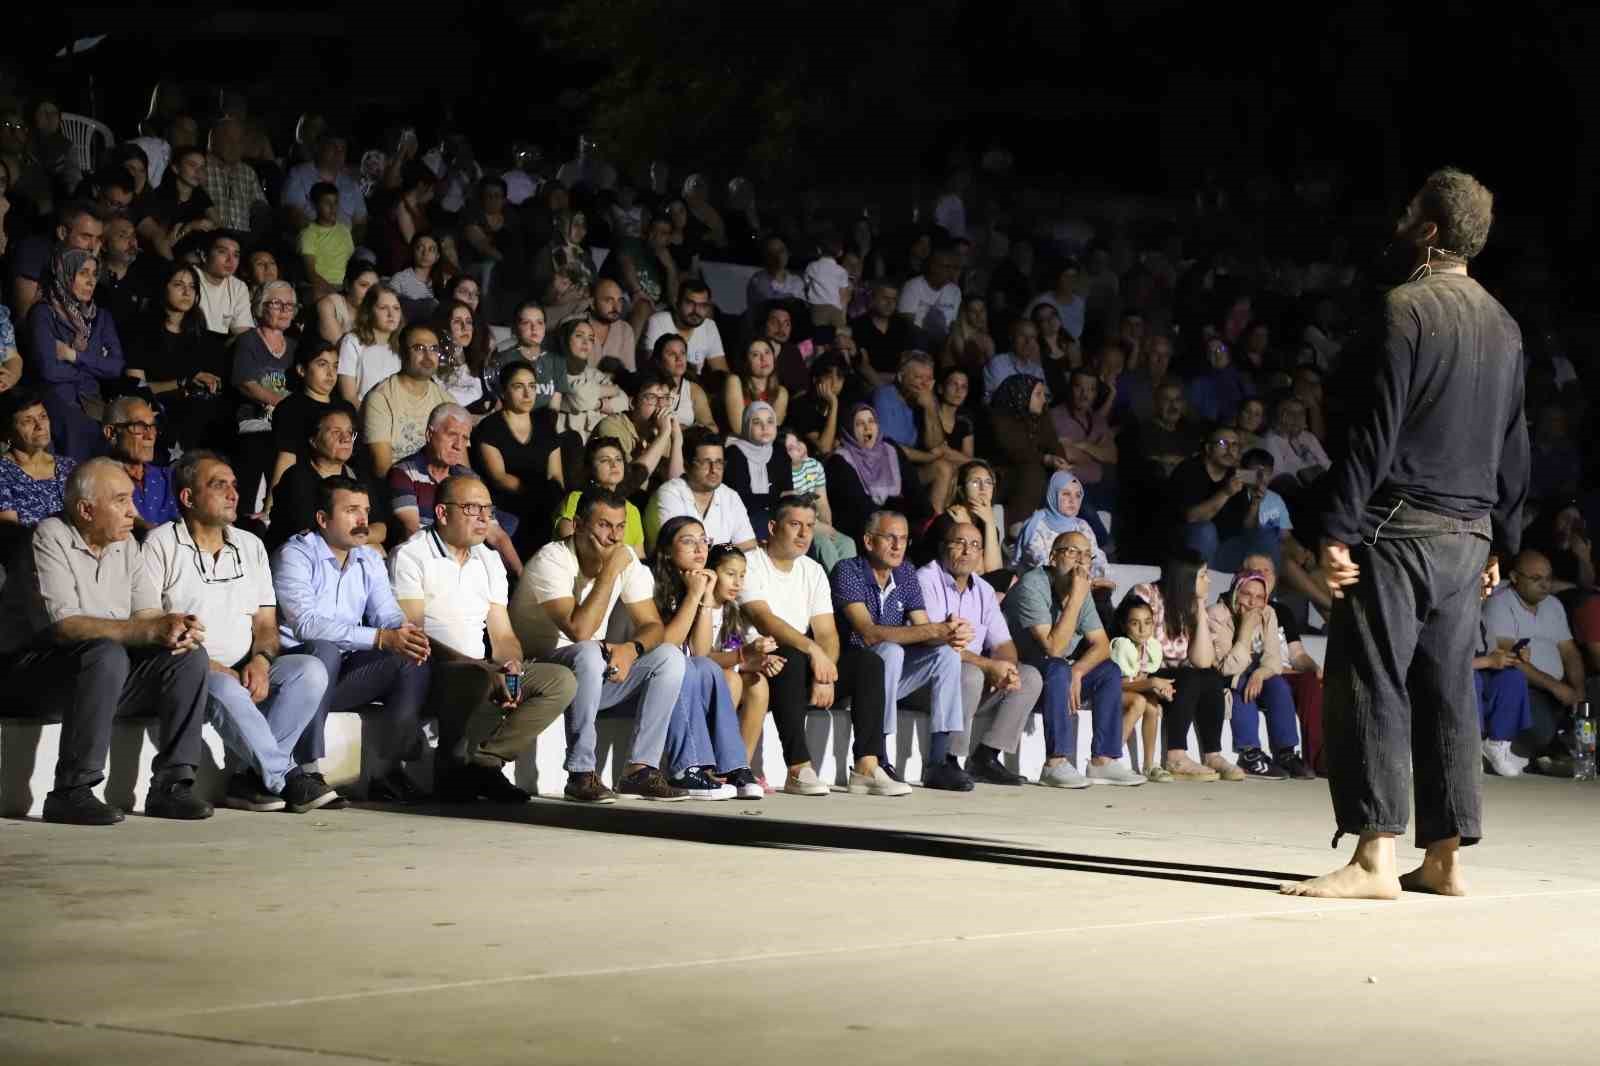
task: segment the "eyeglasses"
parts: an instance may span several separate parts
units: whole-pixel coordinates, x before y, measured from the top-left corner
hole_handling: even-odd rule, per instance
[[[217,559],[210,573],[206,571],[205,562],[206,552],[195,547],[195,564],[203,584],[228,584],[245,578],[241,551],[230,541],[224,541],[224,547],[232,559],[231,573],[218,573],[221,566],[221,555]]]
[[[979,551],[984,547],[981,541],[969,539],[953,539],[945,542],[944,546],[947,548],[956,548],[965,551]]]
[[[712,542],[707,536],[681,536],[675,539],[675,543],[680,546],[692,548],[696,547],[709,548]]]
[[[430,353],[436,355],[442,355],[447,350],[445,346],[441,344],[436,344],[430,345],[419,343],[409,345],[408,351],[415,353]]]
[[[154,421],[127,421],[113,424],[113,428],[120,432],[131,432],[143,436],[153,436],[157,435],[159,427]]]
[[[1077,548],[1069,548],[1056,549],[1052,554],[1054,556],[1064,556],[1068,558],[1081,559],[1092,558],[1093,553],[1091,549]]]
[[[455,507],[469,517],[474,518],[489,517],[494,509],[492,503],[458,503],[451,501],[443,503],[443,507]]]
[[[726,459],[719,458],[717,459],[695,459],[691,465],[702,466],[708,469],[714,469],[726,467]]]
[[[267,309],[275,311],[295,311],[298,307],[297,302],[292,301],[270,300],[265,302],[263,306]]]
[[[1236,450],[1240,446],[1237,440],[1225,438],[1216,438],[1213,442],[1216,447],[1226,450]]]

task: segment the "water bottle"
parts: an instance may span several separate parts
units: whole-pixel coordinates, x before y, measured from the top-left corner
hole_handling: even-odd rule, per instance
[[[1584,701],[1578,707],[1575,715],[1574,730],[1575,748],[1573,777],[1577,780],[1593,780],[1596,776],[1596,725],[1591,713],[1589,701]]]

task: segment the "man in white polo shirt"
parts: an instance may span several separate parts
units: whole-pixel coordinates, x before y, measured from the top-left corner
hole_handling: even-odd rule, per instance
[[[240,334],[255,328],[248,285],[236,276],[241,252],[239,240],[228,232],[215,230],[209,237],[202,268],[202,282],[197,298],[210,332],[225,334]]]
[[[327,784],[300,769],[293,757],[294,746],[317,712],[328,684],[327,670],[317,658],[303,654],[280,654],[274,585],[266,550],[257,536],[231,526],[237,517],[239,486],[230,465],[215,452],[196,450],[186,452],[172,470],[180,517],[153,530],[146,539],[143,562],[160,591],[163,610],[195,616],[205,628],[204,647],[210,659],[207,714],[229,748],[245,760],[248,768],[234,775],[226,788],[225,805],[238,810],[308,812],[338,799]]]
[[[729,369],[719,331],[712,317],[713,306],[709,287],[700,279],[686,278],[680,285],[676,304],[672,309],[655,312],[647,321],[642,346],[644,351],[652,351],[658,338],[675,331],[686,342],[688,363],[698,374],[707,368],[723,372]]]
[[[528,562],[511,608],[513,624],[528,653],[571,668],[577,677],[577,693],[567,714],[566,798],[578,802],[613,802],[615,797],[596,774],[597,712],[637,697],[637,720],[617,792],[650,800],[680,800],[687,794],[671,786],[659,768],[671,719],[686,673],[686,660],[681,650],[664,642],[665,629],[655,604],[653,577],[624,540],[626,522],[625,500],[611,490],[591,486],[578,500],[572,536],[546,545]]]
[[[432,524],[416,533],[395,551],[392,562],[395,596],[408,621],[423,628],[429,638],[434,681],[433,704],[440,726],[436,788],[440,801],[469,803],[481,798],[504,803],[525,803],[531,796],[505,779],[503,772],[571,702],[576,688],[572,673],[564,667],[528,660],[508,616],[508,580],[503,562],[484,544],[493,520],[493,504],[486,485],[473,474],[452,475],[439,486]]]
[[[646,545],[654,544],[661,526],[673,517],[690,515],[701,522],[712,545],[730,543],[746,551],[754,548],[757,542],[747,509],[739,494],[724,484],[725,452],[721,438],[710,430],[692,430],[684,434],[683,452],[685,467],[683,476],[664,482],[651,497],[644,516]]]

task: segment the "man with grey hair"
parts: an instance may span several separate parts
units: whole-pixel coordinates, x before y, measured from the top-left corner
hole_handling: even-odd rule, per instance
[[[225,805],[238,810],[308,812],[338,799],[331,788],[296,765],[292,751],[318,709],[330,679],[323,663],[310,654],[281,654],[273,579],[266,550],[257,536],[235,527],[240,499],[239,485],[229,464],[215,452],[196,450],[185,453],[173,470],[181,518],[151,531],[144,549],[144,567],[161,594],[162,608],[197,617],[205,632],[203,646],[209,658],[207,713],[229,749],[244,760],[246,768],[233,775],[226,789]]]
[[[388,472],[392,511],[400,531],[399,540],[403,541],[433,522],[435,496],[438,486],[449,476],[472,473],[467,462],[467,452],[471,431],[471,415],[461,406],[448,399],[433,408],[427,419],[424,443],[421,448],[397,462]]]
[[[159,430],[155,411],[147,400],[137,395],[123,395],[107,406],[102,425],[110,457],[120,463],[133,485],[133,498],[138,514],[134,528],[141,538],[148,530],[178,517],[169,469],[154,462],[156,442]]]
[[[101,801],[92,790],[104,779],[114,720],[117,716],[153,712],[159,717],[159,745],[144,812],[155,817],[203,819],[213,812],[191,789],[203,748],[200,731],[205,718],[207,666],[204,626],[195,615],[162,611],[160,591],[144,568],[140,546],[130,538],[137,517],[131,481],[116,461],[99,457],[76,468],[66,480],[63,514],[43,520],[13,565],[0,608],[0,675],[13,690],[35,693],[42,713],[61,715],[61,739],[53,789],[44,800],[45,821],[105,826],[123,821],[123,813]]]
[[[362,433],[371,451],[374,474],[379,477],[387,475],[396,461],[421,450],[440,406],[453,403],[452,397],[434,378],[442,351],[438,335],[430,327],[412,325],[402,329],[396,346],[402,360],[399,372],[383,380],[367,393],[362,406],[363,418]],[[466,423],[469,432],[471,424],[469,417]]]
[[[1428,176],[1396,225],[1394,247],[1407,280],[1386,294],[1378,327],[1342,362],[1357,376],[1334,394],[1360,398],[1330,430],[1333,465],[1322,515],[1321,569],[1336,600],[1329,624],[1325,703],[1326,759],[1338,832],[1359,835],[1352,862],[1328,875],[1283,886],[1287,894],[1340,898],[1397,898],[1403,889],[1449,895],[1465,894],[1457,850],[1481,839],[1480,728],[1472,665],[1479,634],[1479,591],[1493,536],[1508,558],[1519,548],[1531,453],[1524,415],[1523,339],[1513,318],[1468,272],[1466,264],[1484,248],[1492,219],[1493,197],[1474,177],[1446,168]],[[1394,839],[1410,821],[1408,786],[1415,778],[1417,846],[1427,849],[1419,869],[1398,877]]]
[[[250,232],[258,218],[264,222],[269,209],[259,178],[253,168],[243,160],[245,130],[242,122],[237,118],[225,117],[213,126],[209,139],[205,186],[220,216],[222,228],[238,232]]]

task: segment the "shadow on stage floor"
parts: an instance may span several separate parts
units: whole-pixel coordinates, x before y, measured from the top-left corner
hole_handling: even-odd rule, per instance
[[[411,806],[360,804],[369,809],[425,816],[469,819],[736,847],[880,853],[1159,880],[1276,892],[1279,882],[1307,880],[1306,874],[1055,851],[978,837],[796,821],[769,817],[755,807],[742,805],[742,814],[701,814],[685,803],[667,807],[630,802],[601,806],[578,806],[558,800],[537,800],[525,806],[423,804]]]

